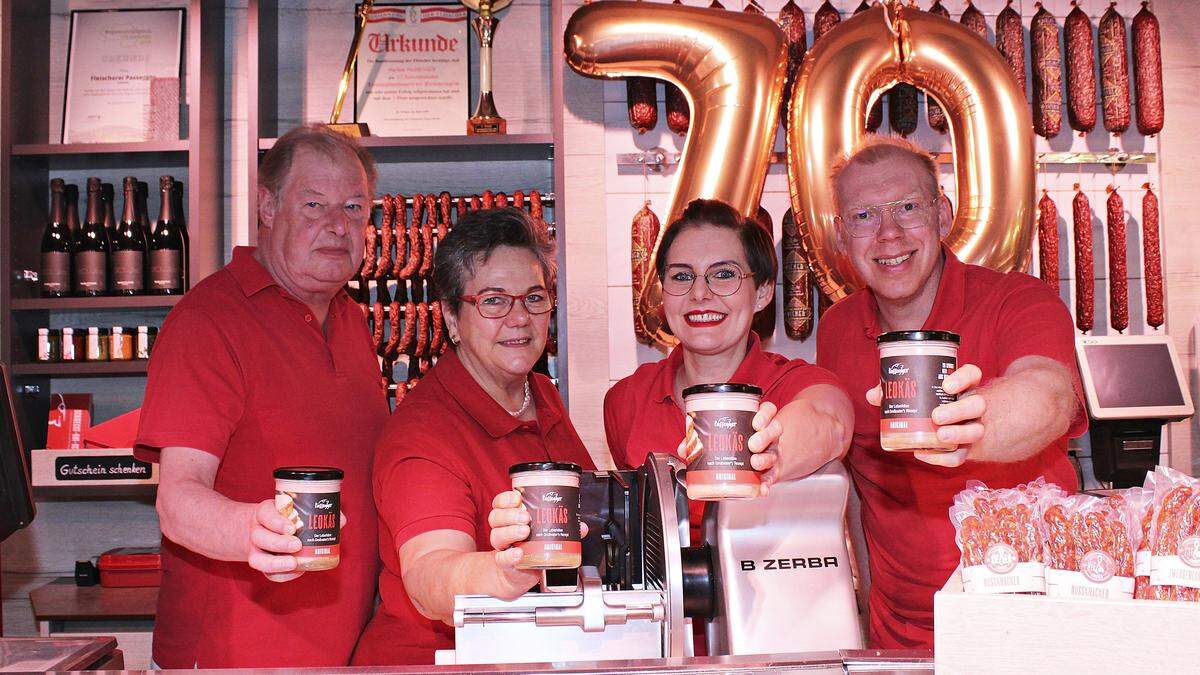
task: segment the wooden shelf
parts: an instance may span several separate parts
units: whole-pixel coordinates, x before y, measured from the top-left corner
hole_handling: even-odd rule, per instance
[[[121,376],[130,375],[145,375],[147,371],[148,360],[131,360],[125,361],[62,362],[34,363],[18,363],[13,365],[14,374],[20,376],[81,377]]]
[[[91,310],[97,311],[148,308],[169,308],[175,306],[183,296],[179,295],[166,296],[154,295],[134,296],[71,297],[57,298],[14,298],[12,302],[12,310],[17,311]]]
[[[141,153],[185,153],[189,151],[189,142],[185,140],[168,141],[125,142],[117,143],[75,143],[13,144],[12,155],[17,156],[95,155]]]
[[[465,135],[435,136],[392,137],[375,136],[359,138],[359,142],[362,146],[370,148],[405,148],[420,149],[429,148],[444,149],[449,147],[476,148],[490,146],[544,146],[549,147],[553,145],[553,138],[551,134],[483,135],[469,136]],[[277,138],[259,138],[259,149],[264,151],[272,148]]]
[[[68,621],[128,619],[132,620],[153,619],[156,614],[158,587],[111,588],[101,586],[77,587],[73,578],[61,577],[29,592],[35,620],[40,621]]]

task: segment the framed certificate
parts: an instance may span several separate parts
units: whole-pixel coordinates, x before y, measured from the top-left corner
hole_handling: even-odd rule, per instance
[[[367,123],[375,136],[463,135],[463,121],[468,115],[469,91],[469,44],[467,28],[467,8],[455,2],[399,5],[374,5],[366,25],[355,72],[355,121]]]
[[[130,142],[178,139],[183,30],[185,9],[108,10],[72,10],[62,134],[62,143]]]

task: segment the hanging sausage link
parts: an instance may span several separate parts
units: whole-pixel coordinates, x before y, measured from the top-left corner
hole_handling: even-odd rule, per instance
[[[1043,190],[1043,195],[1038,204],[1039,214],[1038,225],[1040,278],[1053,288],[1057,294],[1058,289],[1059,275],[1058,263],[1059,247],[1057,222],[1058,214],[1056,206],[1047,191]]]
[[[1033,118],[1035,132],[1048,139],[1056,136],[1061,131],[1062,113],[1062,56],[1059,44],[1059,29],[1055,18],[1039,3],[1034,4],[1039,8],[1032,21],[1030,33],[1031,39]]]
[[[1148,2],[1142,1],[1142,8],[1133,19],[1131,24],[1133,53],[1135,91],[1137,108],[1137,125],[1139,132],[1144,135],[1156,135],[1162,130],[1164,122],[1164,105],[1161,54],[1162,50],[1159,23],[1156,17],[1148,8]]]
[[[1108,246],[1109,278],[1109,296],[1110,322],[1112,328],[1123,333],[1129,324],[1127,267],[1126,252],[1126,222],[1123,201],[1117,190],[1113,187],[1107,200],[1106,217]]]
[[[1008,0],[1004,9],[996,17],[996,46],[1009,65],[1016,79],[1022,94],[1026,96],[1026,62],[1025,58],[1024,33],[1019,13],[1012,8],[1012,0]]]
[[[1068,95],[1068,118],[1071,128],[1085,134],[1095,127],[1096,117],[1095,44],[1090,19],[1078,4],[1078,0],[1072,0],[1073,9],[1067,16],[1064,26],[1064,45],[1066,52],[1066,79]]]
[[[1159,223],[1159,203],[1148,182],[1144,187],[1146,191],[1142,203],[1142,228],[1143,263],[1146,303],[1146,323],[1154,328],[1160,328],[1165,322],[1165,312],[1162,263],[1161,257]]]
[[[1077,192],[1073,200],[1073,217],[1075,253],[1076,303],[1076,326],[1082,332],[1089,332],[1094,326],[1094,260],[1091,213],[1089,199],[1076,185]]]
[[[1121,134],[1129,128],[1131,120],[1128,62],[1126,55],[1126,29],[1123,17],[1116,10],[1114,1],[1103,15],[1099,24],[1099,51],[1104,125],[1106,130],[1114,134]]]

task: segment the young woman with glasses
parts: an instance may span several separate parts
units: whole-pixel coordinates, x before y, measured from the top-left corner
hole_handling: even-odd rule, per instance
[[[833,374],[799,359],[793,360],[764,350],[750,327],[754,314],[768,304],[774,293],[777,262],[772,236],[756,222],[743,217],[727,204],[711,200],[694,200],[665,231],[654,264],[663,289],[662,309],[668,326],[680,342],[665,359],[643,365],[608,391],[603,408],[608,445],[618,467],[638,467],[650,452],[678,452],[684,435],[683,389],[697,384],[734,382],[755,385],[763,390],[763,402],[753,424],[756,431],[748,441],[753,468],[761,472],[765,492],[773,482],[803,477],[845,452],[853,425],[851,403]],[[697,537],[702,502],[692,502],[693,540]]]
[[[595,467],[572,425],[557,390],[548,378],[530,372],[545,349],[554,301],[553,249],[521,210],[506,208],[470,212],[439,245],[434,259],[434,288],[444,311],[451,346],[395,410],[383,433],[375,455],[373,485],[379,517],[381,569],[378,587],[382,600],[358,645],[353,663],[365,665],[433,664],[435,650],[453,647],[452,615],[455,594],[485,594],[504,599],[516,598],[538,583],[540,574],[514,568],[521,551],[511,545],[529,536],[529,516],[510,487],[509,466],[532,461],[571,462],[589,471]]]

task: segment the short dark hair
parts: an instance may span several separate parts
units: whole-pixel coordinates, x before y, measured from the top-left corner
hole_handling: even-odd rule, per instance
[[[537,226],[525,212],[517,208],[507,207],[471,211],[466,213],[439,244],[433,260],[433,292],[444,308],[457,312],[463,295],[466,279],[474,273],[476,267],[486,263],[495,249],[504,246],[527,250],[535,256],[542,270],[547,289],[553,291],[556,266],[554,260],[554,248],[541,228]]]
[[[374,191],[378,175],[375,162],[370,152],[351,137],[333,130],[322,124],[311,124],[293,128],[278,139],[262,158],[258,168],[258,185],[277,195],[282,188],[289,172],[296,152],[302,148],[308,148],[332,158],[336,157],[338,152],[346,152],[356,157],[362,167],[370,189]]]
[[[669,225],[663,234],[655,260],[655,268],[660,281],[665,278],[668,252],[675,239],[685,231],[703,226],[708,226],[732,230],[737,234],[750,268],[756,287],[775,280],[778,264],[772,233],[757,221],[743,216],[731,206],[719,200],[697,199],[689,203],[680,216]]]

